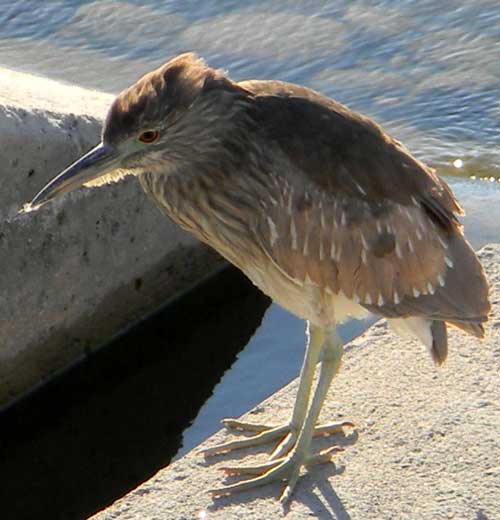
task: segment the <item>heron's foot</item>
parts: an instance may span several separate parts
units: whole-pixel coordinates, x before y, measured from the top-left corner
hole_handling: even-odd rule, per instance
[[[243,432],[251,432],[255,435],[213,446],[203,451],[206,456],[264,444],[277,439],[281,439],[280,441],[270,456],[270,461],[278,461],[291,450],[296,444],[299,433],[299,429],[290,425],[280,426],[272,426],[264,424],[249,423],[233,419],[223,419],[223,424],[228,430]],[[354,424],[348,420],[341,422],[333,422],[316,426],[314,430],[313,436],[325,436],[340,433],[344,433],[344,428],[353,428]]]
[[[315,454],[311,454],[309,449],[301,449],[297,444],[287,456],[275,459],[261,465],[247,466],[225,467],[221,469],[229,475],[251,475],[255,477],[233,484],[209,491],[215,496],[219,496],[247,490],[257,487],[263,486],[276,481],[280,481],[285,482],[285,486],[279,498],[280,502],[285,503],[289,500],[300,475],[300,471],[302,467],[317,464],[329,462],[336,453],[343,450],[341,447],[335,446],[327,449]]]

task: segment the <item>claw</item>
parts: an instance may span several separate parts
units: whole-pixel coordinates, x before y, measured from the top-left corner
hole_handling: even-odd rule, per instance
[[[323,450],[316,454],[311,456],[307,461],[306,465],[310,466],[311,465],[321,464],[331,462],[333,456],[337,453],[344,451],[343,447],[334,446],[327,449]]]
[[[354,428],[355,424],[349,421],[345,421],[341,422],[334,422],[322,425],[316,427],[314,431],[314,436],[324,436],[333,434],[338,433],[343,433],[343,428],[349,427],[350,428]]]
[[[298,472],[297,475],[288,482],[285,486],[279,498],[279,502],[284,505],[288,503],[290,500],[294,489],[298,479]]]

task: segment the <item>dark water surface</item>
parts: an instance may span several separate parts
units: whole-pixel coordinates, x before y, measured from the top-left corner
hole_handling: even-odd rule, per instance
[[[183,431],[193,419],[239,351],[245,346],[258,326],[270,301],[235,268],[229,268],[202,283],[193,290],[175,299],[145,321],[136,325],[74,367],[0,414],[0,519],[5,520],[67,520],[85,518],[132,489],[169,463],[182,444]]]
[[[475,247],[500,239],[500,6],[498,0],[436,1],[258,1],[76,1],[0,0],[0,65],[116,93],[145,72],[185,49],[197,51],[210,65],[227,69],[233,78],[274,78],[306,84],[374,118],[422,159],[444,173],[467,211],[465,222],[468,237]],[[219,418],[241,414],[296,376],[303,356],[303,323],[272,304],[259,326],[267,301],[232,270],[234,293],[223,300],[207,302],[211,312],[196,326],[188,325],[183,336],[182,321],[171,321],[174,309],[113,345],[101,356],[3,418],[5,440],[0,453],[0,492],[31,505],[32,518],[48,507],[52,518],[77,518],[108,503],[167,464],[181,444],[182,432],[257,327],[255,334],[199,412],[191,428],[184,432],[182,454],[218,428]],[[359,333],[363,325],[355,322],[342,329],[346,340]],[[222,354],[226,356],[223,367],[206,361]],[[49,502],[41,500],[51,488],[61,492]],[[167,337],[167,325],[176,322],[177,332]],[[183,418],[177,417],[176,404],[186,412]],[[21,501],[15,518],[23,518]],[[180,351],[169,348],[177,342]]]

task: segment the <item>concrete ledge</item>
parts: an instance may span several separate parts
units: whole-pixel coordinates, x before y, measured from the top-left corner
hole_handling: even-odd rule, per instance
[[[186,288],[222,264],[220,257],[169,222],[144,195],[138,183],[133,179],[94,190],[82,189],[33,213],[19,215],[18,210],[56,173],[98,142],[102,121],[113,96],[0,68],[0,125],[1,147],[0,175],[2,187],[0,197],[0,405],[6,403],[84,354],[86,349],[92,348],[157,306],[167,298]]]
[[[244,519],[249,520],[276,519],[285,516],[289,520],[307,518],[352,520],[395,519],[491,519],[499,517],[500,505],[499,485],[500,477],[500,387],[498,383],[500,360],[500,244],[483,248],[480,254],[491,283],[493,310],[487,330],[487,340],[482,342],[453,330],[450,335],[450,358],[442,369],[435,368],[424,349],[415,343],[397,338],[381,321],[347,347],[344,366],[333,384],[322,414],[325,420],[341,417],[352,419],[358,426],[356,435],[336,439],[346,450],[337,457],[337,465],[316,466],[300,480],[290,510],[284,511],[276,500],[282,486],[278,484],[228,497],[212,500],[206,491],[220,486],[223,480],[222,466],[237,464],[259,451],[248,450],[204,460],[198,449],[226,440],[227,434],[220,432],[194,451],[162,471],[107,509],[94,516],[94,520],[133,520]],[[247,418],[256,422],[280,423],[289,420],[297,385],[296,380],[248,414]],[[319,449],[331,445],[331,438],[316,441]],[[256,460],[265,460],[260,453]]]

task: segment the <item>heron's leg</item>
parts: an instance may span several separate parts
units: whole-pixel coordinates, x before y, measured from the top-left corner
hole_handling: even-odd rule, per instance
[[[336,327],[330,327],[324,328],[311,326],[308,322],[307,330],[308,342],[308,351],[311,344],[315,342],[314,357],[314,362],[311,366],[307,353],[302,367],[299,386],[289,430],[287,434],[276,447],[270,456],[271,460],[279,459],[289,451],[296,443],[299,434],[303,428],[309,404],[310,396],[316,365],[319,359],[324,358],[328,351],[329,347],[332,343],[342,345],[342,342],[336,331]],[[320,425],[313,423],[313,436],[318,435],[327,435],[342,432],[344,427],[354,427],[353,423],[346,421],[341,422],[332,422]],[[318,390],[314,393],[317,394]]]
[[[208,455],[263,444],[276,439],[282,439],[271,455],[271,459],[278,459],[294,445],[304,422],[309,403],[312,385],[316,366],[321,354],[321,350],[325,343],[325,329],[311,326],[308,322],[306,330],[307,341],[305,358],[301,370],[298,390],[290,423],[282,426],[273,426],[265,424],[250,423],[233,419],[224,419],[223,424],[229,429],[234,430],[256,432],[253,436],[217,445],[204,450],[204,454]],[[326,435],[343,431],[343,427],[353,426],[351,422],[334,422],[315,427],[314,435]]]
[[[322,363],[319,378],[310,407],[306,414],[304,422],[294,446],[288,455],[259,466],[226,468],[227,472],[233,474],[257,474],[257,477],[217,489],[212,492],[218,495],[241,491],[266,484],[278,480],[286,481],[286,485],[280,498],[281,501],[287,501],[290,497],[299,476],[300,470],[303,465],[329,461],[335,450],[331,449],[317,455],[311,455],[311,442],[318,417],[332,379],[339,369],[343,351],[341,340],[335,331],[327,331],[333,334],[325,338],[324,347],[321,354]]]

